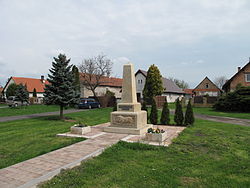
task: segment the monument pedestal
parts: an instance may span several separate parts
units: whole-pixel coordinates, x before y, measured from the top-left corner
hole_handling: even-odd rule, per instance
[[[117,106],[117,112],[112,112],[111,115],[111,124],[109,127],[105,127],[104,130],[106,132],[118,133],[129,134],[141,135],[146,133],[148,128],[152,126],[147,124],[147,112],[145,111],[141,111],[141,104],[137,102],[135,81],[134,68],[132,64],[126,64],[123,68],[123,72],[122,95],[122,101]]]
[[[104,130],[106,132],[118,133],[127,134],[141,135],[146,133],[148,128],[152,127],[152,125],[151,124],[147,124],[147,112],[145,111],[131,112],[125,111],[127,112],[118,111],[116,112],[112,112],[111,115],[111,124],[109,127],[105,127]]]

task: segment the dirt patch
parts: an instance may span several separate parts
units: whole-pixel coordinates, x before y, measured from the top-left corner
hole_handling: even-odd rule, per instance
[[[205,134],[200,131],[196,131],[195,134],[195,136],[207,136]]]
[[[181,183],[184,185],[189,185],[194,184],[199,182],[199,179],[198,178],[190,177],[181,177]]]
[[[76,120],[70,119],[66,119],[63,121],[68,122],[76,122]]]

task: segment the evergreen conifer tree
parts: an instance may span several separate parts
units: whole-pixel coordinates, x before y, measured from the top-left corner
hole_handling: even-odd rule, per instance
[[[18,85],[17,85],[14,83],[13,83],[9,85],[6,91],[6,95],[8,99],[9,96],[15,96],[16,94],[16,92]]]
[[[29,92],[27,91],[27,87],[21,84],[17,86],[16,93],[15,95],[17,99],[21,101],[21,102],[23,106],[23,102],[27,101],[28,103],[29,96]]]
[[[151,109],[150,118],[150,122],[155,125],[158,123],[158,112],[156,103],[154,99],[153,100]]]
[[[166,125],[170,124],[170,112],[168,106],[168,102],[166,101],[163,106],[161,117],[160,122],[161,120],[161,124]]]
[[[33,97],[37,97],[37,92],[35,87],[33,90]]]
[[[177,98],[176,103],[176,107],[175,111],[174,120],[176,124],[177,125],[181,125],[179,126],[183,125],[184,118],[181,104],[180,103],[179,98]]]
[[[79,72],[78,68],[74,65],[72,68],[72,71],[74,75],[74,81],[73,85],[74,85],[77,92],[80,92],[80,79]]]
[[[63,110],[66,106],[77,103],[80,97],[78,92],[76,92],[74,82],[74,75],[72,71],[72,65],[69,65],[70,59],[67,59],[65,55],[59,53],[58,58],[54,58],[54,62],[52,62],[52,68],[49,70],[51,74],[48,75],[48,80],[50,84],[46,85],[45,89],[44,100],[45,98],[45,103],[49,105],[54,104],[59,105],[60,107],[60,119],[63,119]]]
[[[161,95],[163,91],[162,78],[162,77],[158,68],[158,67],[153,64],[153,65],[150,66],[148,70],[145,85],[143,91],[143,97],[147,104],[152,104],[153,100],[154,100],[153,98],[158,95]]]
[[[188,126],[189,125],[193,125],[194,121],[195,121],[193,111],[191,104],[191,101],[189,100],[185,114],[185,116],[184,125]]]

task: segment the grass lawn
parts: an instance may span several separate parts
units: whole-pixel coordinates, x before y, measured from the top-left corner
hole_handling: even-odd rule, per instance
[[[0,117],[12,116],[21,115],[25,115],[39,113],[48,112],[59,111],[59,106],[55,105],[31,105],[26,107],[26,106],[15,108],[0,108]]]
[[[65,121],[57,120],[56,116],[51,116],[47,117],[37,118],[31,119],[14,121],[4,122],[0,123],[0,169],[17,163],[46,153],[66,146],[84,140],[77,138],[55,137],[57,133],[61,133],[68,132],[70,128],[74,123]],[[109,121],[109,113],[111,112],[111,108],[104,109],[94,109],[87,111],[79,112],[65,115],[68,117],[78,121],[83,121],[89,125],[93,125]]]
[[[144,144],[120,142],[104,151],[104,153],[94,159],[84,162],[79,166],[72,169],[63,171],[60,175],[40,186],[43,188],[59,187],[57,188],[70,187],[142,187],[214,187],[228,187],[250,187],[250,171],[249,167],[250,161],[249,157],[250,147],[250,127],[246,127],[202,120],[197,119],[194,127],[188,128],[178,137],[170,147],[161,147],[144,145]]]
[[[212,108],[208,107],[193,107],[193,109],[194,113],[199,114],[215,116],[221,116],[226,117],[239,118],[246,119],[250,119],[250,113],[244,113],[240,112],[242,113],[236,112],[225,112],[217,111]],[[170,103],[168,104],[170,109],[175,109],[175,103]],[[185,110],[184,108],[183,110]]]
[[[211,108],[205,107],[194,107],[193,109],[194,113],[208,115],[217,116],[230,117],[235,118],[250,119],[250,113],[246,113],[232,112],[226,112],[216,111]]]

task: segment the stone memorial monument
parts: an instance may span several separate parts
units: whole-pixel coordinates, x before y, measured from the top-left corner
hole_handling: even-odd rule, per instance
[[[136,91],[135,79],[134,70],[133,64],[129,63],[130,64],[125,64],[123,68],[123,75],[122,94],[122,98],[121,103],[118,103],[117,107],[117,111],[111,113],[111,124],[109,127],[105,127],[104,130],[106,132],[121,133],[128,134],[141,135],[146,133],[148,128],[152,126],[152,125],[147,124],[147,112],[141,110],[141,104],[137,102]]]

